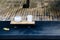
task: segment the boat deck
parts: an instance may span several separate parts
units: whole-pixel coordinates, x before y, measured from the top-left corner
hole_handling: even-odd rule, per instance
[[[30,22],[26,21],[20,22],[11,21],[10,24],[35,24],[35,22]]]

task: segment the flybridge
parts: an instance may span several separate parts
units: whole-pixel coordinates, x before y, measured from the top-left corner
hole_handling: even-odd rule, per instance
[[[31,19],[33,18],[32,15],[28,15],[25,21],[23,21],[21,16],[17,16],[13,19],[15,20],[13,22],[12,20],[10,24],[35,24],[35,22]]]

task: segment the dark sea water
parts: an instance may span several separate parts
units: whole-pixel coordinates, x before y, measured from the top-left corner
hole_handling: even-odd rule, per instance
[[[27,37],[28,39],[28,35],[30,37],[35,37],[48,36],[60,36],[60,22],[58,21],[36,21],[36,22],[35,26],[30,27],[30,26],[25,27],[21,26],[15,26],[19,28],[12,28],[10,24],[10,22],[5,22],[7,21],[3,22],[0,22],[0,36],[1,38],[5,37],[3,38],[7,37],[5,38],[10,37],[10,38],[13,37],[20,37],[24,38]],[[9,31],[4,31],[2,28],[5,27],[11,27]]]

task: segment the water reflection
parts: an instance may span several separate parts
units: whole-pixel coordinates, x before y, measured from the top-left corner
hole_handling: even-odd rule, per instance
[[[31,28],[29,25],[29,27],[25,27],[21,26],[23,27],[19,26],[18,28],[10,28],[10,31],[5,31],[0,28],[0,35],[22,35],[27,34],[28,35],[33,34],[31,35],[37,34],[41,35],[42,34],[47,34],[45,35],[50,34],[54,34],[58,35],[59,34],[60,36],[60,22],[58,21],[52,21],[54,22],[50,21],[39,21],[41,22],[36,22],[35,26]]]

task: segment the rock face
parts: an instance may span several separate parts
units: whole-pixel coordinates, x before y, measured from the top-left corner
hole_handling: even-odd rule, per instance
[[[50,14],[46,12],[46,8],[48,7],[49,3],[53,2],[55,0],[29,0],[29,8],[23,8],[23,5],[27,3],[27,0],[0,0],[0,20],[3,20],[4,18],[4,21],[12,21],[14,17],[18,15],[18,16],[22,16],[24,21],[25,19],[26,21],[26,16],[29,15],[33,15],[33,21],[45,21],[49,20],[47,21],[51,21],[52,20],[52,16],[48,15],[47,17],[46,14]],[[48,19],[46,20],[44,19]]]

